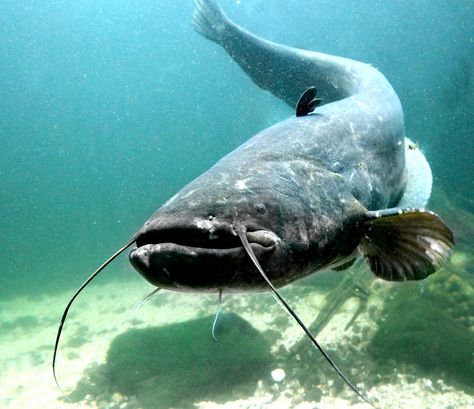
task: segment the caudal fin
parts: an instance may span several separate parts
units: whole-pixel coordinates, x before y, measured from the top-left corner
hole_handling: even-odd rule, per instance
[[[370,212],[371,219],[366,223],[364,236],[360,244],[359,248],[365,257],[373,273],[383,279],[391,281],[422,280],[438,270],[447,260],[454,246],[454,240],[452,232],[444,223],[439,216],[432,212],[421,209],[387,209],[383,210]]]
[[[195,8],[193,15],[192,23],[195,30],[208,39],[219,44],[224,33],[229,20],[218,4],[212,0],[194,0]]]

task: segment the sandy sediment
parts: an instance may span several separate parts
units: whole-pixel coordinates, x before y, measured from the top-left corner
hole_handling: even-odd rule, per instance
[[[66,393],[73,392],[80,381],[82,388],[73,401],[66,401],[54,383],[51,368],[52,349],[60,316],[71,292],[54,296],[42,296],[32,299],[21,297],[0,304],[0,406],[5,409],[44,408],[71,408],[148,409],[149,405],[143,398],[125,395],[107,385],[88,380],[85,374],[96,373],[93,368],[104,368],[109,347],[114,339],[132,329],[167,326],[214,314],[218,296],[166,292],[162,291],[138,309],[132,307],[151,289],[142,281],[138,279],[91,286],[74,305],[65,327],[58,357],[57,372],[60,383]],[[292,357],[288,352],[303,336],[302,332],[272,298],[269,293],[224,295],[222,310],[235,312],[271,341],[272,358],[265,375],[251,385],[237,385],[225,388],[217,399],[194,399],[192,390],[174,407],[211,409],[272,408],[368,408],[337,377],[334,372],[308,342],[308,350]],[[384,294],[369,299],[369,307],[348,331],[343,329],[357,307],[357,299],[349,299],[318,336],[318,340],[329,352],[352,381],[380,408],[474,408],[474,395],[465,388],[451,383],[439,373],[421,373],[416,365],[392,362],[389,350],[386,354],[387,364],[382,368],[364,351],[368,340],[377,328],[375,310],[382,307]],[[311,324],[322,305],[328,289],[315,287],[315,280],[286,288],[282,292],[304,321]],[[277,382],[272,379],[271,372],[276,369],[284,369],[284,379]],[[199,368],[193,368],[191,361],[188,376],[199,376]],[[179,386],[175,385],[177,395],[181,392]],[[141,352],[130,350],[132,356]],[[164,385],[152,385],[157,389]]]

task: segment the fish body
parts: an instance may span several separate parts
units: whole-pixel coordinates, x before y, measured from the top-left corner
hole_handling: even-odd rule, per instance
[[[132,265],[153,285],[178,291],[250,291],[266,289],[266,285],[247,256],[235,231],[235,224],[244,225],[250,245],[269,278],[277,288],[322,269],[343,267],[350,264],[358,254],[365,254],[373,271],[380,276],[393,280],[418,279],[433,272],[448,255],[453,238],[436,215],[427,212],[396,208],[400,202],[424,205],[429,197],[431,180],[419,180],[418,184],[430,184],[424,197],[413,200],[404,196],[410,177],[402,107],[397,95],[385,77],[371,65],[340,57],[288,47],[267,41],[250,33],[229,20],[217,4],[208,0],[198,0],[193,22],[197,31],[224,48],[257,84],[296,108],[297,114],[262,131],[216,163],[213,167],[186,186],[155,212],[135,236],[137,247],[129,254]],[[397,238],[412,248],[403,252],[399,244],[379,236],[383,249],[372,247],[369,227],[380,217],[410,217],[423,225],[432,224],[439,233],[423,245],[413,244],[413,234],[397,232]],[[311,112],[319,103],[298,99],[308,89],[315,86],[324,103]],[[430,240],[443,242],[432,246],[436,254],[426,256],[425,247],[433,245]],[[402,263],[395,260],[399,251],[403,253]],[[396,246],[390,257],[390,245]]]
[[[295,108],[295,115],[262,131],[216,163],[213,167],[183,188],[155,212],[132,239],[101,265],[79,288],[65,307],[58,330],[53,355],[53,374],[58,387],[55,366],[60,338],[69,309],[82,290],[114,259],[129,247],[136,244],[129,256],[132,265],[148,281],[159,289],[200,292],[216,292],[221,300],[222,293],[269,290],[304,331],[313,344],[350,388],[362,399],[373,406],[366,396],[353,385],[319,344],[311,332],[276,289],[295,280],[323,269],[346,269],[360,255],[364,256],[375,275],[388,280],[420,280],[435,272],[447,259],[454,245],[452,232],[437,215],[424,209],[431,193],[431,170],[422,153],[405,137],[402,106],[395,92],[385,77],[375,68],[360,62],[316,52],[296,49],[267,41],[234,24],[213,0],[195,0],[194,27],[200,34],[222,47],[260,87],[271,92]]]

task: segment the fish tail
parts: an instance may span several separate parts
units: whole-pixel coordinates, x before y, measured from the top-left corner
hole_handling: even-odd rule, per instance
[[[217,43],[220,44],[228,25],[229,25],[230,21],[221,8],[214,0],[194,0],[195,8],[192,20],[193,28],[202,35],[208,39]]]

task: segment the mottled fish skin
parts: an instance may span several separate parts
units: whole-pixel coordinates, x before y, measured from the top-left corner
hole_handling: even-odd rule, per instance
[[[265,129],[216,163],[213,167],[186,186],[155,212],[136,235],[138,248],[130,253],[130,262],[150,283],[164,288],[186,291],[247,291],[265,289],[265,284],[256,272],[237,239],[233,226],[240,223],[256,236],[251,246],[271,281],[278,287],[324,268],[336,267],[353,259],[373,217],[369,211],[396,207],[406,187],[404,119],[400,101],[389,82],[378,70],[367,64],[335,56],[288,47],[267,41],[248,32],[228,19],[218,5],[209,0],[198,0],[193,20],[194,29],[221,46],[257,84],[294,107],[306,89],[316,86],[323,103],[312,114],[292,117]]]

